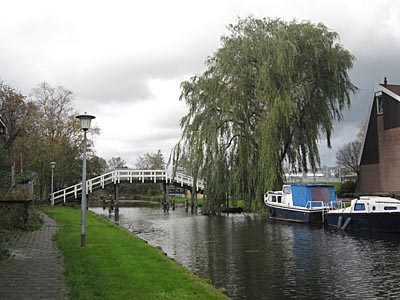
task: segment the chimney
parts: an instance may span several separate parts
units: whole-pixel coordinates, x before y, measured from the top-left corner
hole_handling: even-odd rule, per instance
[[[388,78],[384,77],[384,87],[387,87],[387,79]]]

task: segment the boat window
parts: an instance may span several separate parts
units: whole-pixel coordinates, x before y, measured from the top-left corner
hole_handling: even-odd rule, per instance
[[[376,209],[375,205],[374,207],[373,205],[372,210],[375,211]]]
[[[311,192],[312,200],[315,201],[322,201],[325,203],[329,203],[330,201],[330,191],[328,187],[314,187],[316,188],[311,188]]]
[[[283,189],[283,193],[286,194],[291,194],[291,187],[289,186],[284,186]]]
[[[271,202],[276,202],[276,196],[271,196]]]
[[[354,207],[354,210],[357,211],[365,210],[365,204],[363,203],[356,203]]]
[[[397,207],[391,206],[386,206],[385,205],[384,210],[397,210]]]
[[[282,196],[277,196],[277,202],[280,203],[281,203],[281,200]]]

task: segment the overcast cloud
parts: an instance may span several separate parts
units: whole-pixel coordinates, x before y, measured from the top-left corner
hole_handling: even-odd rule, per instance
[[[289,21],[294,19],[323,23],[340,35],[341,43],[356,56],[357,60],[351,72],[351,79],[361,89],[352,102],[352,108],[341,123],[336,125],[331,150],[326,148],[325,141],[321,140],[321,154],[322,164],[335,165],[335,154],[339,147],[355,138],[360,122],[366,119],[374,85],[387,76],[390,83],[400,83],[400,30],[400,1],[391,0],[350,1],[346,0],[332,1],[305,0],[291,1],[246,0],[162,1],[32,1],[6,0],[1,2],[0,19],[0,78],[27,94],[39,83],[45,81],[53,85],[61,85],[73,91],[76,95],[75,108],[81,112],[85,111],[96,116],[95,124],[103,131],[96,139],[97,154],[106,159],[120,155],[132,168],[139,155],[161,149],[166,159],[180,136],[179,120],[186,112],[186,107],[179,99],[181,82],[205,70],[204,62],[220,45],[220,36],[226,33],[226,25],[246,16],[279,18]]]

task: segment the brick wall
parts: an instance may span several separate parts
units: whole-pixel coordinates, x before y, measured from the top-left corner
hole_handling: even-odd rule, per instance
[[[400,127],[384,130],[383,118],[379,116],[378,121],[378,128],[379,150],[379,155],[380,159],[379,168],[381,185],[382,191],[387,192],[395,192],[400,191]]]
[[[379,166],[379,164],[370,164],[366,165],[361,165],[360,168],[360,177],[358,183],[357,191],[361,193],[373,193],[382,191],[380,179]]]

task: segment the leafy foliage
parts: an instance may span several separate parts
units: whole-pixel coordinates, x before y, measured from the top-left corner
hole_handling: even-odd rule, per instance
[[[333,121],[342,119],[342,112],[350,106],[350,95],[356,91],[356,87],[351,83],[347,73],[353,64],[354,57],[337,42],[339,36],[322,24],[313,24],[309,22],[286,22],[279,20],[249,18],[239,19],[237,24],[227,26],[231,34],[221,37],[222,47],[206,60],[207,70],[201,75],[197,75],[181,84],[181,100],[185,101],[189,108],[189,113],[181,119],[182,139],[174,150],[173,158],[175,167],[179,166],[180,156],[189,161],[193,177],[203,177],[206,181],[206,211],[218,211],[230,195],[243,199],[250,205],[250,199],[261,199],[265,190],[280,187],[283,182],[283,173],[282,164],[284,160],[305,170],[310,166],[314,171],[320,163],[318,142],[324,134],[329,147],[333,128]]]
[[[7,149],[12,149],[17,138],[24,135],[28,134],[26,129],[33,121],[36,115],[36,111],[35,107],[32,102],[26,101],[26,97],[19,92],[2,81],[0,81],[0,114],[6,125],[8,134],[4,147]]]
[[[355,193],[357,185],[357,182],[353,181],[348,181],[341,184],[339,189],[337,193],[340,198],[346,197],[346,193],[347,194]]]
[[[77,114],[73,108],[74,93],[61,86],[53,87],[46,83],[39,84],[37,88],[33,89],[31,96],[28,98],[4,83],[0,81],[0,114],[5,122],[9,133],[7,137],[3,150],[0,150],[0,156],[5,159],[0,162],[0,172],[5,173],[5,177],[11,177],[11,167],[15,170],[17,183],[23,183],[29,180],[34,181],[37,198],[47,199],[50,188],[51,172],[50,161],[56,162],[56,168],[54,174],[54,184],[56,189],[76,183],[80,180],[82,167],[81,158],[81,145],[83,137],[79,122],[75,117]],[[96,157],[90,147],[91,143],[89,140],[88,163],[88,172],[98,173],[102,165],[93,161]],[[7,180],[3,187],[6,193],[11,185],[11,180]],[[98,128],[94,128],[89,131],[92,137],[100,132]]]
[[[100,175],[105,173],[107,170],[107,164],[106,160],[102,158],[95,155],[93,155],[88,159],[87,164],[87,170],[88,178],[92,178]]]
[[[108,168],[109,170],[113,170],[122,168],[126,168],[126,162],[120,157],[112,157],[112,158],[108,160]]]
[[[136,164],[136,168],[142,170],[164,170],[165,168],[165,164],[163,155],[160,149],[159,151],[158,149],[157,153],[146,153],[138,158]]]
[[[165,170],[165,165],[164,158],[160,149],[155,153],[146,153],[138,158],[135,165],[136,169],[147,170]],[[163,189],[161,184],[153,184],[145,185],[141,184],[134,187],[137,193],[141,195],[148,196],[160,195]]]

